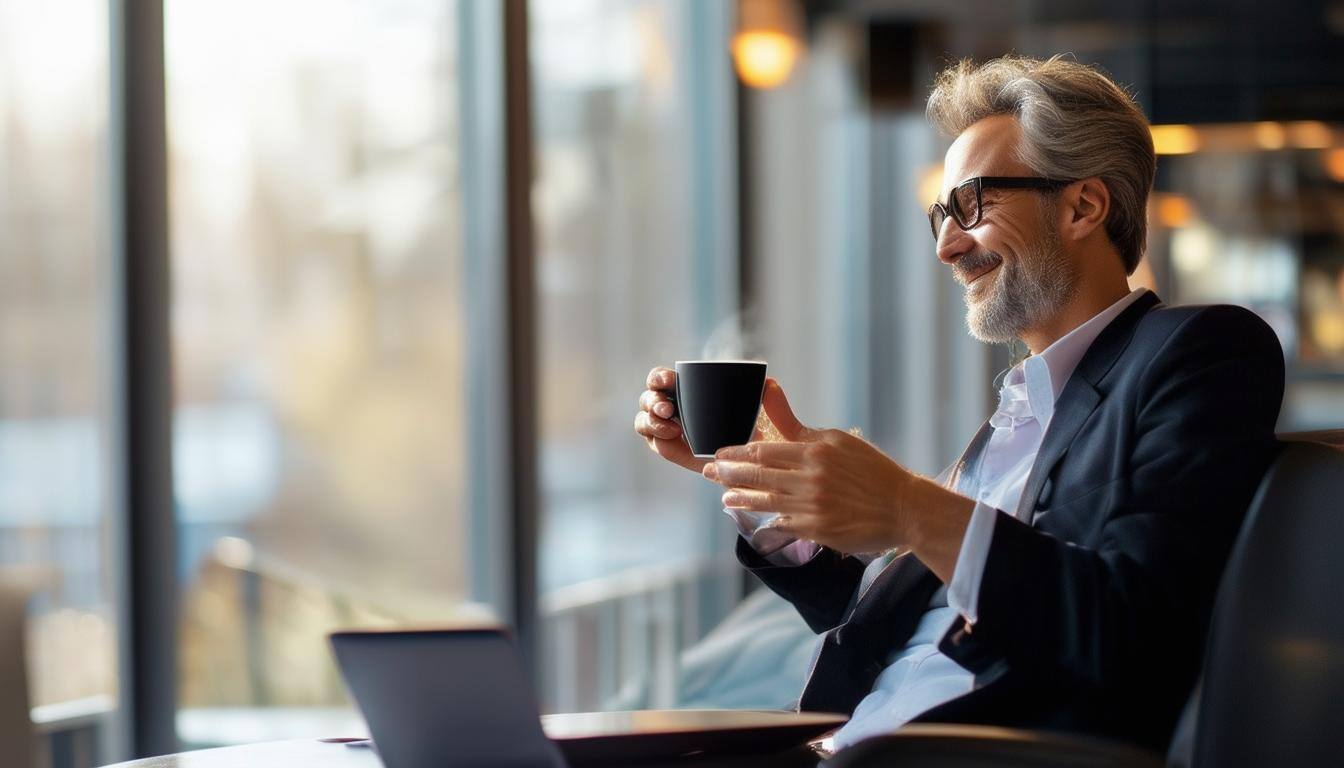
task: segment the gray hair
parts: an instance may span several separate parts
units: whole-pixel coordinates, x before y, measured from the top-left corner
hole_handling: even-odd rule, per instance
[[[1146,205],[1155,175],[1156,159],[1148,121],[1129,93],[1095,68],[1056,56],[1044,61],[1027,57],[1007,56],[977,65],[968,58],[946,68],[938,75],[925,112],[936,130],[954,138],[979,120],[1004,113],[1016,117],[1024,137],[1017,156],[1032,172],[1050,178],[1069,180],[1099,177],[1111,194],[1111,207],[1104,229],[1123,260],[1127,273],[1133,273],[1145,251],[1147,234]]]

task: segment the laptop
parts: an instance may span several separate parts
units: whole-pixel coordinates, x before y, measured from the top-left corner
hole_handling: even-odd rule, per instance
[[[334,632],[329,638],[347,686],[369,727],[372,740],[386,768],[441,768],[447,764],[502,768],[522,767],[563,768],[570,763],[624,761],[669,758],[693,752],[760,753],[787,749],[842,725],[848,718],[837,714],[739,710],[653,710],[539,716],[537,701],[510,635],[500,627],[484,628]]]
[[[449,764],[500,768],[528,766],[562,768],[568,766],[559,749],[543,732],[535,699],[511,641],[499,628],[474,629],[335,632],[329,637],[345,681],[368,725],[377,750],[386,768],[441,768]]]

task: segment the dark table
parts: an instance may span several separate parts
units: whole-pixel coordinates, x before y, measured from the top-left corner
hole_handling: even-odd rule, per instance
[[[311,739],[281,741],[187,752],[122,763],[107,768],[383,768],[375,754],[368,747],[350,747],[337,743],[326,743]],[[639,763],[640,768],[808,768],[818,767],[818,757],[805,746],[769,755],[728,755],[715,757],[693,756],[653,763]],[[595,768],[595,764],[572,764],[572,768]]]

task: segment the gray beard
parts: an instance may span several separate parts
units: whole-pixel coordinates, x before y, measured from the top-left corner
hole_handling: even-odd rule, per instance
[[[1076,296],[1078,288],[1076,270],[1063,253],[1059,234],[1053,226],[1046,225],[1046,238],[1037,247],[1012,262],[1004,261],[994,279],[998,282],[986,297],[975,303],[968,303],[967,320],[968,329],[974,338],[987,343],[1008,343],[1017,340],[1028,330],[1059,310]]]

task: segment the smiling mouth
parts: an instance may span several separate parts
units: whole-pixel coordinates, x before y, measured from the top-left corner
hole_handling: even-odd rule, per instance
[[[963,284],[968,287],[976,282],[981,278],[995,271],[1002,263],[1002,258],[993,258],[988,260],[983,264],[963,273],[962,278]]]

